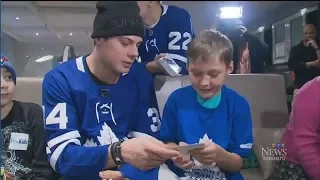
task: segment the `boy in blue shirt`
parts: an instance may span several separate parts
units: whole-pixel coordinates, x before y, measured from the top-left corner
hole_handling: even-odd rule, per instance
[[[221,180],[244,180],[240,172],[242,165],[242,158],[250,155],[253,141],[252,132],[252,124],[250,108],[248,103],[243,97],[233,90],[224,85],[225,78],[233,71],[233,66],[232,57],[233,51],[231,42],[227,37],[216,31],[208,30],[202,33],[192,41],[187,52],[189,77],[192,85],[177,90],[170,95],[164,109],[163,118],[161,122],[160,135],[162,141],[173,147],[183,144],[205,143],[205,147],[203,149],[191,151],[189,155],[182,155],[173,157],[168,163],[169,171],[166,165],[159,166],[158,172],[150,173],[150,180],[161,180],[160,176],[166,179],[178,179],[174,174],[169,174],[170,170],[182,179]],[[109,171],[105,178],[111,178],[115,180],[121,180],[124,175],[119,172]]]
[[[177,90],[170,95],[164,109],[162,124],[160,131],[161,140],[171,146],[176,146],[183,143],[191,144],[198,143],[205,143],[204,149],[190,151],[190,155],[183,155],[179,158],[175,157],[170,159],[174,162],[168,164],[170,169],[180,177],[187,177],[187,179],[200,179],[209,180],[214,179],[237,180],[242,180],[243,178],[240,172],[242,165],[242,158],[249,155],[251,151],[253,141],[252,132],[252,123],[250,109],[249,105],[246,99],[233,90],[224,85],[225,78],[233,71],[232,53],[233,51],[232,44],[226,36],[216,31],[210,30],[206,30],[193,40],[190,44],[187,52],[189,77],[192,85]]]

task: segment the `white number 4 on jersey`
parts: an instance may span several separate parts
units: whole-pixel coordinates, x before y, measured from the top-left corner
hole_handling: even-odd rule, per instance
[[[52,110],[45,119],[45,125],[48,125],[59,124],[59,128],[62,129],[66,129],[68,120],[66,108],[66,103],[58,103]],[[45,109],[43,105],[43,110],[45,113]],[[45,114],[44,112],[44,116],[45,118]]]

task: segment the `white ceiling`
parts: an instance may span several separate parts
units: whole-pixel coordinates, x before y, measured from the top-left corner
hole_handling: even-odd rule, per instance
[[[1,25],[4,32],[12,36],[19,41],[30,42],[40,42],[55,43],[60,42],[63,44],[74,44],[74,45],[86,43],[91,39],[90,37],[95,11],[95,2],[61,1],[1,1],[2,7]],[[19,16],[19,20],[15,19]],[[72,32],[72,36],[68,35]],[[37,32],[39,35],[35,36]]]
[[[63,44],[63,45],[72,44],[76,46],[81,45],[92,45],[91,34],[93,21],[96,11],[95,7],[96,1],[1,1],[1,24],[2,31],[20,41],[31,43],[32,42]],[[217,8],[219,4],[226,4],[231,2],[221,1],[196,1],[198,2],[192,1],[169,1],[165,4],[172,4],[177,5],[186,9],[189,11],[193,18],[195,29],[201,30],[213,26]],[[266,9],[266,4],[270,9],[280,1],[270,2],[263,2],[263,7],[261,1],[259,2],[238,2],[250,9],[259,9],[260,12],[264,10],[260,8]],[[259,5],[259,8],[251,8],[257,5]],[[21,19],[16,20],[16,16]],[[71,32],[73,36],[69,36]],[[210,21],[212,22],[206,22],[205,20]]]

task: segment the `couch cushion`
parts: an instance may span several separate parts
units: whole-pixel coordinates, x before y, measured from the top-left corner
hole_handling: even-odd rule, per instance
[[[43,78],[29,77],[18,77],[17,80],[16,90],[14,98],[16,100],[26,102],[32,102],[40,105],[41,107],[42,105],[42,84]]]
[[[155,85],[156,83],[158,87],[155,87],[159,90],[155,92],[157,93],[156,94],[159,107],[159,112],[162,117],[163,109],[167,100],[171,93],[178,89],[182,87],[182,85],[180,79],[175,77],[167,78],[159,76],[161,77],[157,79],[156,78]],[[165,81],[163,80],[166,79]]]

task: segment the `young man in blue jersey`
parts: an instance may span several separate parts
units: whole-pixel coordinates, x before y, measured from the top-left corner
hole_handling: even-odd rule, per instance
[[[103,178],[104,170],[116,168],[121,165],[129,165],[142,170],[152,169],[171,157],[178,156],[178,152],[168,149],[166,145],[155,139],[159,130],[159,125],[157,117],[148,117],[149,109],[145,101],[144,92],[135,74],[129,72],[131,65],[138,54],[138,48],[144,35],[143,23],[139,14],[139,7],[135,1],[99,1],[96,6],[98,11],[94,21],[92,37],[94,41],[93,52],[89,55],[65,62],[46,74],[43,81],[43,104],[47,142],[47,152],[50,164],[56,171],[69,180],[75,179],[79,180],[84,179],[97,180]],[[128,136],[134,138],[126,140]],[[136,137],[142,135],[146,137]]]
[[[184,9],[174,6],[162,5],[160,1],[137,1],[140,8],[140,14],[146,27],[146,31],[142,45],[139,48],[139,55],[143,64],[146,66],[147,70],[153,74],[167,74],[165,70],[162,67],[156,60],[162,57],[167,56],[171,57],[180,67],[181,71],[180,73],[184,75],[188,74],[186,66],[187,59],[186,58],[186,53],[188,45],[195,35],[192,23],[190,14]]]
[[[179,176],[194,179],[202,179],[209,180],[213,179],[238,180],[242,180],[243,178],[240,173],[242,165],[242,157],[248,156],[251,151],[253,139],[252,134],[252,123],[250,109],[249,105],[246,99],[233,90],[224,85],[225,78],[233,71],[233,65],[232,58],[233,50],[231,42],[225,35],[213,30],[207,30],[203,32],[191,42],[187,53],[189,77],[192,85],[177,90],[170,95],[164,109],[162,124],[160,132],[161,139],[170,146],[175,146],[182,143],[192,144],[197,143],[202,143],[206,146],[202,149],[190,151],[190,155],[185,155],[178,158],[172,158],[173,163],[169,163],[169,168]]]

